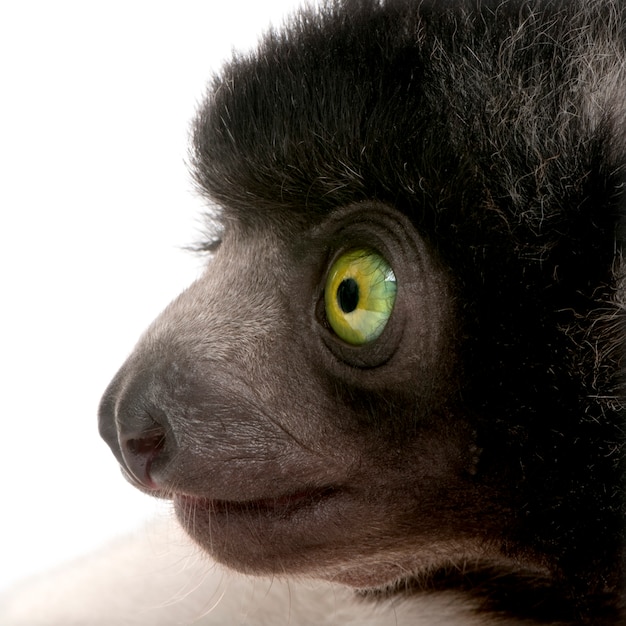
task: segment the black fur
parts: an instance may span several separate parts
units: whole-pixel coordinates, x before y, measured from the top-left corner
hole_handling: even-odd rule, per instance
[[[278,484],[292,471],[320,502],[336,493],[368,493],[355,507],[361,520],[385,486],[365,487],[390,468],[390,486],[404,504],[390,507],[387,545],[373,527],[346,545],[331,532],[328,548],[340,550],[344,565],[376,553],[379,562],[413,563],[406,576],[372,566],[372,577],[342,573],[322,545],[297,557],[298,542],[289,543],[275,564],[262,555],[250,560],[188,520],[201,508],[198,500],[177,499],[178,514],[199,542],[227,563],[247,571],[307,572],[384,592],[455,587],[481,596],[485,610],[554,623],[621,623],[624,523],[624,328],[623,243],[626,86],[626,4],[617,0],[532,2],[519,0],[405,1],[346,0],[298,14],[285,30],[269,32],[256,54],[234,59],[215,80],[194,125],[193,169],[200,189],[217,206],[225,236],[207,275],[162,314],[110,387],[101,408],[101,429],[122,463],[144,487],[165,495],[191,494],[211,509],[252,516],[242,503],[281,496],[269,489],[267,454],[241,442],[259,436],[266,419],[317,458],[327,449],[316,438],[331,437],[337,449],[357,441],[363,452],[350,458],[350,477],[357,463],[372,467],[347,487],[308,479],[306,462],[272,449]],[[329,337],[319,302],[324,273],[335,251],[357,242],[387,248],[413,290],[376,348],[348,349]],[[420,564],[420,541],[452,540],[456,532],[475,547]],[[228,492],[238,479],[226,478],[222,489],[202,485],[221,481],[218,470],[201,461],[223,449],[225,466],[239,455],[243,495]],[[211,419],[220,421],[225,441],[219,436]]]

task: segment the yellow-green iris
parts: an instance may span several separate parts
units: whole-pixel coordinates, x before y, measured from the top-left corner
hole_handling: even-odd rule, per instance
[[[331,267],[325,286],[325,309],[327,320],[338,337],[352,345],[362,345],[373,341],[381,335],[391,315],[395,302],[397,290],[396,277],[388,262],[378,253],[365,249],[355,249],[340,256]]]

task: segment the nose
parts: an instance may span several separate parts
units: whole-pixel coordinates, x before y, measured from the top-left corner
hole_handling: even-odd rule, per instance
[[[124,385],[124,376],[119,373],[106,391],[101,401],[98,416],[100,434],[111,449],[130,481],[142,490],[155,491],[163,487],[158,477],[166,468],[172,453],[172,440],[165,416],[160,409],[150,404],[144,382],[141,377],[131,380],[130,384]]]

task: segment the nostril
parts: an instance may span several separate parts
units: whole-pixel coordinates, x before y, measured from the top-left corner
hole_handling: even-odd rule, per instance
[[[148,434],[139,438],[131,438],[124,443],[131,454],[143,457],[146,456],[153,456],[163,448],[165,443],[165,435],[164,431],[158,432],[160,433]]]
[[[162,461],[165,454],[166,440],[166,431],[160,427],[154,427],[141,433],[124,436],[120,442],[126,468],[131,475],[142,487],[154,490],[158,488],[153,475],[153,465],[157,459]]]

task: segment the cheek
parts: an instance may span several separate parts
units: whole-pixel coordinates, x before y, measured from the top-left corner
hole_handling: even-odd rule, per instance
[[[126,430],[118,439],[129,444],[120,459],[157,494],[173,498],[178,518],[191,536],[218,560],[243,571],[310,573],[332,577],[342,567],[356,577],[357,563],[391,552],[403,563],[418,547],[437,536],[443,541],[465,508],[450,516],[448,504],[465,475],[468,443],[461,427],[446,436],[448,402],[438,389],[448,381],[446,365],[451,357],[441,350],[448,318],[447,293],[437,272],[428,272],[429,256],[420,248],[423,259],[418,269],[405,262],[398,274],[397,308],[380,338],[364,346],[344,345],[322,325],[316,313],[320,295],[317,273],[281,258],[284,242],[256,238],[242,256],[225,243],[202,277],[175,300],[145,334],[104,404],[103,421]],[[158,444],[146,451],[158,428]]]
[[[455,501],[459,477],[454,460],[437,457],[436,444],[430,445],[414,446],[415,464],[407,463],[408,452],[377,450],[374,454],[364,451],[358,463],[345,468],[342,480],[325,489],[306,491],[304,485],[292,495],[243,503],[217,502],[202,498],[175,498],[177,516],[193,538],[219,561],[237,570],[254,574],[283,572],[319,576],[353,584],[379,584],[387,576],[398,577],[403,566],[415,568],[421,558],[424,567],[432,557],[427,546],[440,546],[454,538],[461,544],[465,535],[458,530],[467,526],[464,512],[451,513],[459,503]],[[304,453],[299,460],[294,459],[293,472],[297,473],[306,458]],[[394,456],[405,459],[394,468]],[[335,441],[336,447],[341,449],[342,441]],[[338,461],[329,456],[329,463]]]

